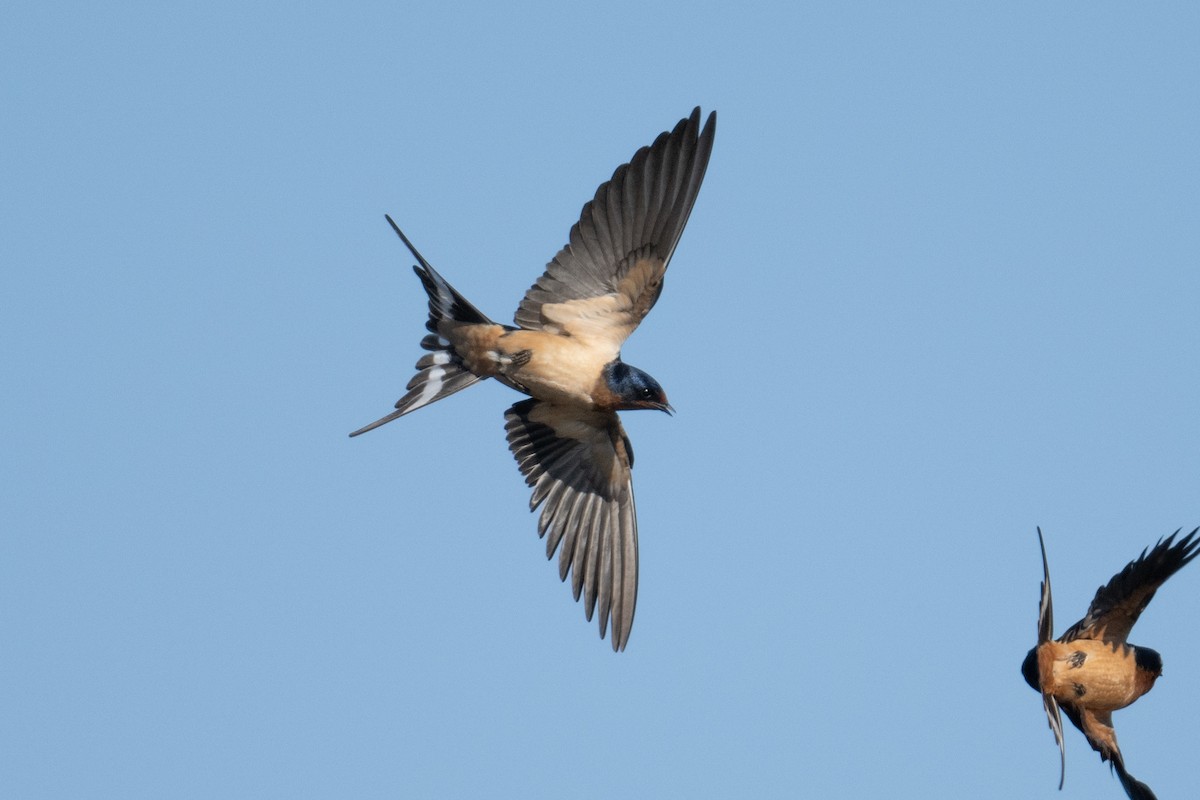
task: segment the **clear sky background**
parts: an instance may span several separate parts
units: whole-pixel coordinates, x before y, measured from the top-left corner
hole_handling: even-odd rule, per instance
[[[1060,631],[1082,615],[1096,587],[1163,534],[1200,525],[1200,8],[1195,3],[811,4],[206,4],[17,3],[0,27],[0,412],[0,769],[6,797],[1122,798],[1122,790],[1076,730],[1069,730],[1066,790],[1057,793],[1058,755],[1037,698],[1018,669],[1035,636],[1040,567],[1035,525],[1046,531]],[[523,481],[505,445],[502,412],[518,396],[496,383],[482,385],[352,441],[346,433],[390,411],[419,357],[426,303],[408,255],[382,218],[390,212],[438,269],[484,312],[507,321],[601,180],[698,104],[720,115],[708,176],[655,308],[623,354],[663,383],[679,415],[624,414],[635,449],[643,582],[629,650],[614,655],[546,561]],[[1160,590],[1132,638],[1163,653],[1166,673],[1150,695],[1115,717],[1129,769],[1165,799],[1194,795],[1200,692],[1200,567],[1191,566]]]

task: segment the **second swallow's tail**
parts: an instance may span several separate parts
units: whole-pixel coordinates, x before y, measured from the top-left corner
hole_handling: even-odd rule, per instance
[[[1156,796],[1147,785],[1137,780],[1126,771],[1121,757],[1119,753],[1112,760],[1112,766],[1122,786],[1131,800],[1157,800]]]
[[[425,327],[431,332],[421,340],[421,347],[429,351],[416,362],[418,372],[407,385],[408,392],[395,403],[395,411],[351,433],[351,437],[364,433],[424,406],[446,397],[472,385],[482,379],[467,368],[452,344],[443,334],[439,326],[446,323],[494,325],[491,321],[460,294],[424,259],[392,219],[388,215],[387,220],[418,262],[414,269],[429,297],[429,318]]]

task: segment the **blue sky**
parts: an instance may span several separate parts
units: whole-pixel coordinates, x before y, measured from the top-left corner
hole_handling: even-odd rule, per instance
[[[210,4],[17,4],[0,30],[0,262],[0,531],[0,757],[11,797],[822,797],[1121,798],[1120,786],[1071,729],[1065,791],[1057,793],[1058,755],[1038,702],[1017,671],[1035,636],[1040,563],[1034,526],[1046,532],[1060,631],[1083,614],[1095,588],[1159,536],[1200,525],[1199,383],[1200,12],[1194,4],[646,4]],[[408,255],[382,218],[390,212],[434,265],[486,314],[507,320],[602,179],[697,105],[720,112],[714,156],[658,305],[623,352],[662,383],[679,414],[625,414],[635,451],[642,582],[629,650],[615,656],[545,561],[525,487],[504,442],[502,413],[517,395],[487,383],[352,441],[346,434],[391,409],[419,353],[425,302]],[[1166,799],[1194,793],[1194,744],[1200,709],[1200,568],[1188,568],[1162,589],[1131,637],[1162,652],[1166,672],[1152,693],[1115,717],[1129,770]]]

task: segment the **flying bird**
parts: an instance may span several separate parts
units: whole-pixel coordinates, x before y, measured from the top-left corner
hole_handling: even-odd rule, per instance
[[[1128,634],[1160,586],[1200,552],[1199,527],[1176,542],[1180,529],[1140,555],[1098,589],[1085,616],[1056,640],[1052,640],[1053,616],[1049,571],[1042,532],[1038,529],[1044,571],[1039,612],[1037,646],[1029,651],[1020,669],[1027,683],[1042,694],[1044,709],[1060,750],[1060,790],[1065,776],[1065,749],[1060,708],[1116,773],[1130,800],[1157,800],[1150,789],[1127,772],[1112,723],[1111,712],[1128,706],[1150,690],[1162,672],[1162,659],[1157,651],[1127,643]]]
[[[611,620],[613,651],[624,651],[632,628],[638,584],[638,538],[632,482],[633,450],[616,412],[623,410],[650,409],[673,413],[663,389],[652,376],[620,360],[621,346],[655,304],[662,290],[664,275],[699,192],[714,142],[716,113],[711,112],[701,130],[699,108],[638,152],[599,187],[570,231],[568,241],[518,303],[513,326],[497,324],[477,310],[432,267],[389,216],[387,220],[418,263],[414,268],[429,298],[428,334],[420,343],[427,352],[416,363],[417,372],[392,412],[349,435],[357,436],[490,377],[528,396],[505,411],[508,445],[532,492],[530,511],[541,507],[537,533],[546,539],[547,559],[558,550],[560,580],[570,574],[576,602],[582,596],[588,621],[598,607],[600,636]]]

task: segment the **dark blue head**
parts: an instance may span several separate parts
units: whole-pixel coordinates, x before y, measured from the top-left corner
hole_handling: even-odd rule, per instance
[[[1041,691],[1040,680],[1038,673],[1038,669],[1037,648],[1033,648],[1028,653],[1022,665],[1021,670],[1023,676],[1029,685],[1036,691]]]
[[[1135,662],[1137,668],[1148,672],[1156,676],[1161,676],[1163,669],[1163,663],[1159,653],[1149,648],[1134,646]]]
[[[656,380],[646,373],[615,359],[604,368],[604,378],[609,389],[617,398],[616,408],[624,410],[651,409],[674,413],[668,402],[665,393]]]

